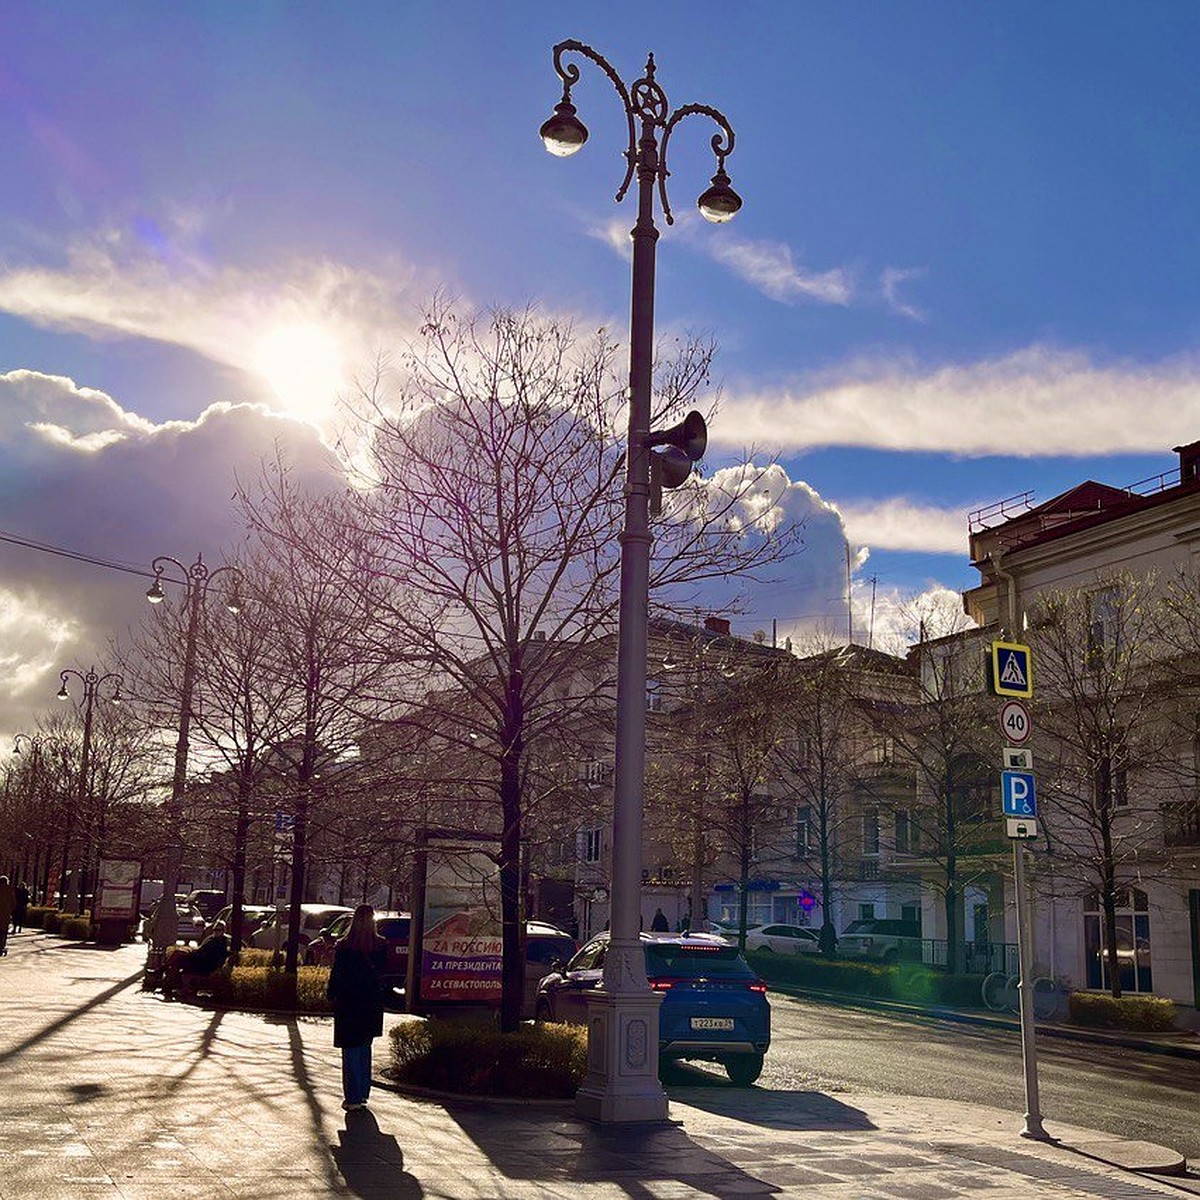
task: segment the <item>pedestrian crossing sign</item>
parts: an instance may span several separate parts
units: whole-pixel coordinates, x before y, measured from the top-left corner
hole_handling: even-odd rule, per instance
[[[1031,652],[1029,646],[995,640],[992,644],[992,687],[996,695],[1027,698],[1032,696]]]

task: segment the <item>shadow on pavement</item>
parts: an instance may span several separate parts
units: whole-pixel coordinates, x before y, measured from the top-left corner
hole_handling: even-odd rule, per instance
[[[346,1129],[338,1131],[339,1145],[331,1145],[330,1152],[346,1186],[353,1195],[369,1197],[373,1200],[419,1200],[425,1193],[417,1179],[403,1170],[403,1154],[395,1136],[381,1132],[373,1113],[364,1109],[346,1113]]]
[[[140,969],[132,975],[114,985],[85,1003],[14,1045],[0,1052],[0,1063],[4,1063],[30,1047],[56,1034],[76,1020],[105,1003],[122,991],[130,987],[142,977],[143,971]]]
[[[102,945],[93,943],[78,941],[73,942],[65,942],[54,948],[64,950],[85,950],[102,953],[108,953],[119,950],[124,948],[123,945]]]
[[[305,1052],[297,1018],[289,1014],[276,1019],[276,1023],[283,1025],[287,1029],[292,1070],[297,1084],[300,1088],[308,1111],[314,1137],[319,1143],[324,1141],[323,1110],[314,1087],[305,1056]],[[325,1158],[324,1163],[330,1182],[336,1184],[336,1173],[332,1162]]]
[[[598,1126],[563,1116],[562,1111],[528,1109],[500,1110],[449,1101],[444,1110],[474,1142],[492,1167],[514,1180],[535,1181],[561,1189],[561,1185],[602,1181],[639,1200],[660,1196],[665,1186],[674,1194],[686,1187],[698,1195],[752,1197],[776,1196],[780,1189],[751,1175],[719,1155],[695,1143],[680,1127],[671,1124]]]
[[[673,1100],[704,1111],[774,1130],[863,1132],[877,1128],[865,1113],[821,1092],[778,1090],[757,1087],[739,1088],[729,1085],[710,1085],[693,1087],[670,1086],[667,1093]]]

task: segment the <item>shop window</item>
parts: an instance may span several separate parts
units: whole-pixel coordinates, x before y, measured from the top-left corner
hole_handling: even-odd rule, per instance
[[[1151,934],[1150,915],[1146,893],[1140,889],[1130,888],[1118,894],[1115,918],[1118,969],[1122,993],[1152,992]],[[1107,991],[1111,987],[1109,965],[1103,933],[1104,918],[1098,893],[1093,893],[1088,900],[1084,915],[1087,987]]]

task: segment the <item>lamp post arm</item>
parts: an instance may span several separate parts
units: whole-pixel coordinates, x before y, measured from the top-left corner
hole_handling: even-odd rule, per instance
[[[556,45],[553,49],[553,66],[564,84],[564,100],[569,100],[570,90],[580,79],[580,69],[573,63],[562,61],[562,54],[569,52],[581,54],[596,64],[609,78],[618,94],[626,115],[628,142],[625,154],[627,167],[623,181],[614,198],[618,203],[624,198],[632,181],[637,161],[637,142],[635,122],[636,110],[624,83],[609,62],[591,47],[575,39],[569,39]]]
[[[168,564],[173,565],[179,569],[181,578],[175,581],[187,584],[190,578],[190,571],[180,560],[168,555],[161,555],[154,558],[151,565],[157,579],[161,579]]]
[[[704,115],[712,119],[719,127],[719,131],[711,136],[711,147],[718,160],[718,171],[723,170],[726,157],[734,151],[735,133],[727,118],[718,110],[705,104],[687,104],[676,110],[665,123],[660,143],[658,178],[660,200],[666,222],[673,225],[674,219],[669,204],[666,188],[666,181],[670,173],[667,164],[669,138],[676,125],[684,118],[690,115]]]

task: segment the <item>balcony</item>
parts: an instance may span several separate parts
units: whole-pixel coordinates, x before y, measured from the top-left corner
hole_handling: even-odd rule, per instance
[[[1164,844],[1167,848],[1193,848],[1200,847],[1200,800],[1168,803],[1161,806]]]

